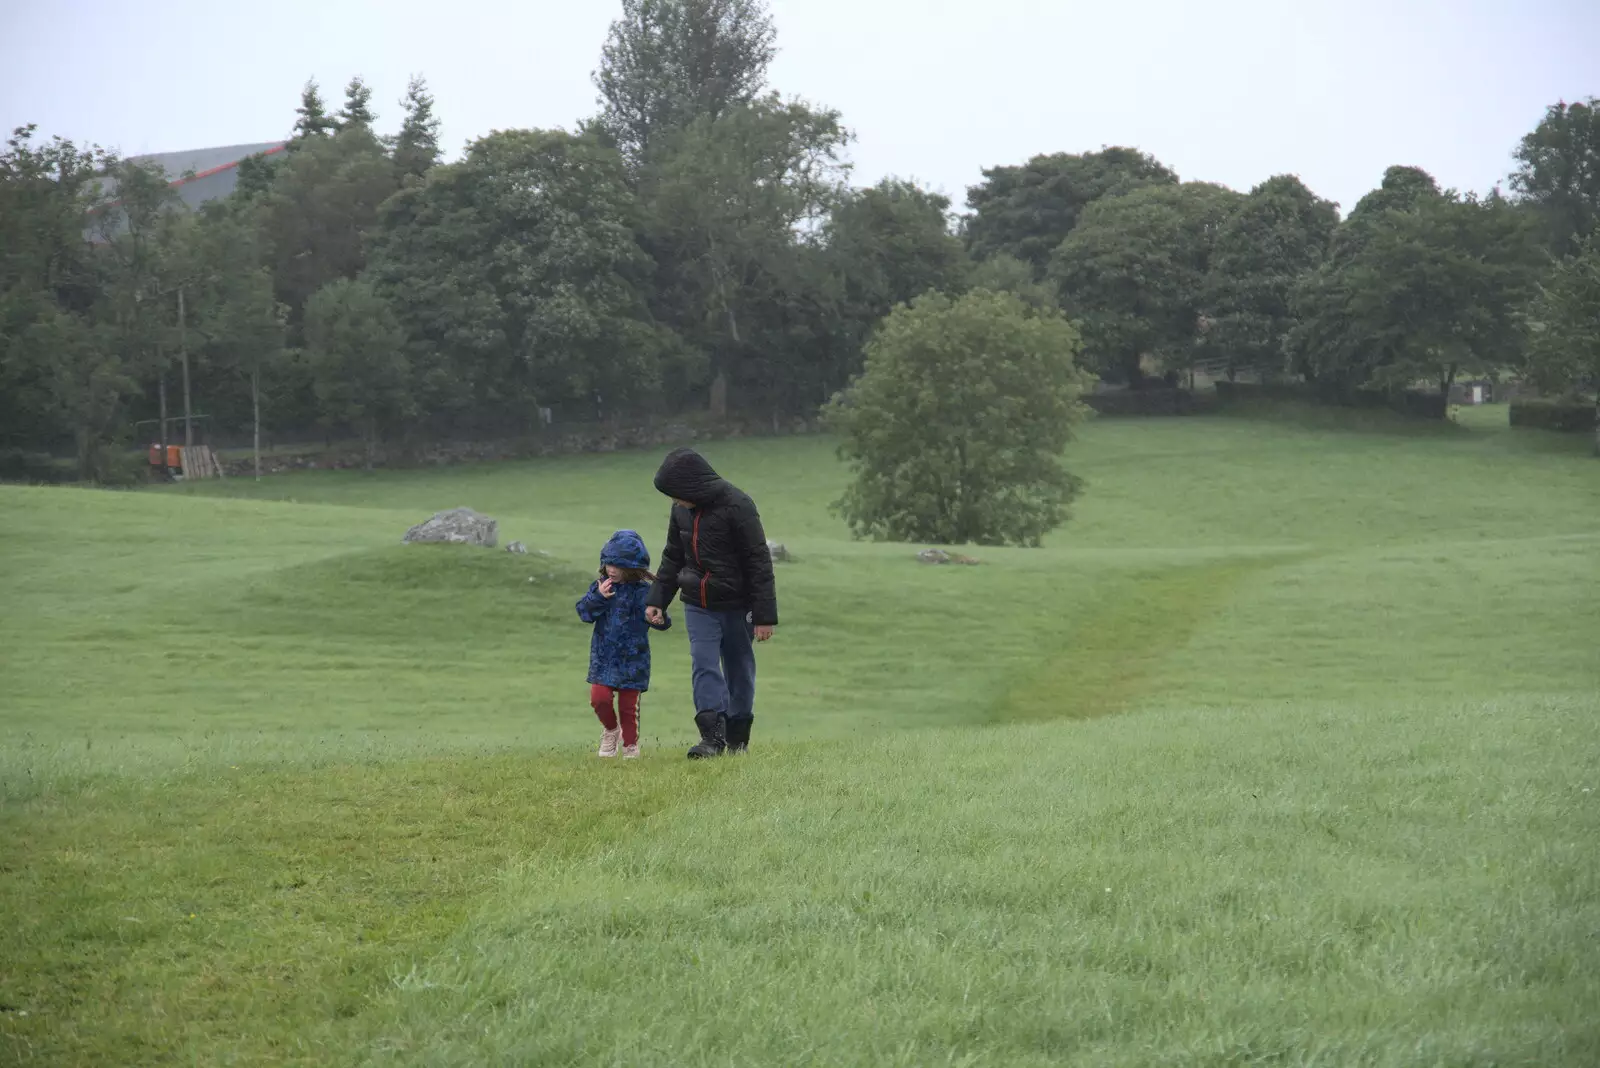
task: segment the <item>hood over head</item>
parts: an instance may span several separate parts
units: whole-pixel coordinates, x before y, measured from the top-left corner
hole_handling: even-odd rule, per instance
[[[655,488],[664,495],[689,502],[698,506],[714,503],[726,493],[728,485],[699,453],[689,448],[678,448],[667,455],[654,478]]]
[[[601,554],[601,564],[648,571],[650,564],[650,555],[641,536],[633,530],[619,530],[614,533],[603,548]]]

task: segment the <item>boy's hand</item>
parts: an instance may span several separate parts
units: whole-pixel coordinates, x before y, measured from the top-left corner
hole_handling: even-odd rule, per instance
[[[647,622],[657,625],[662,625],[665,621],[664,612],[660,607],[650,606],[646,608],[646,616]]]
[[[602,597],[609,599],[615,595],[614,582],[609,576],[599,583],[598,590]]]
[[[759,625],[754,628],[754,637],[757,642],[765,642],[770,640],[774,635],[774,627],[769,625]]]

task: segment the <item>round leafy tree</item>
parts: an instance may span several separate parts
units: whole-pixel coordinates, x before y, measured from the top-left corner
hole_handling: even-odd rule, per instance
[[[1061,455],[1084,411],[1078,399],[1090,379],[1076,364],[1079,333],[1058,311],[1037,309],[1011,294],[978,289],[958,298],[931,292],[889,313],[867,346],[864,372],[827,408],[828,424],[844,437],[839,453],[854,471],[854,481],[834,507],[857,536],[896,541],[1038,545],[1043,535],[1063,523],[1082,482],[1061,466]]]

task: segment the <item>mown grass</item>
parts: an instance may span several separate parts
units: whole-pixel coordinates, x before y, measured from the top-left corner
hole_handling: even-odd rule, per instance
[[[633,525],[657,548],[663,509],[648,487],[656,456],[625,454],[419,472],[318,472],[139,493],[0,488],[0,1060],[47,1064],[237,1063],[1586,1064],[1600,1061],[1599,849],[1600,665],[1600,470],[1563,439],[1470,425],[1411,434],[1213,418],[1093,423],[1072,458],[1090,486],[1074,520],[1039,551],[985,550],[981,568],[923,568],[904,547],[851,543],[825,509],[844,479],[823,439],[707,446],[801,559],[778,572],[784,625],[763,656],[755,753],[707,767],[681,761],[690,732],[682,628],[656,639],[656,685],[645,703],[645,761],[601,766],[582,693],[587,638],[570,611],[610,530]],[[485,510],[544,556],[397,545],[407,525],[457,503]]]

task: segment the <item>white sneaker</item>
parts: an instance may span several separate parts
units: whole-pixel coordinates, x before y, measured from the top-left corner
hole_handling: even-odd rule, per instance
[[[630,746],[624,746],[622,750],[622,756],[626,759],[632,759],[640,757],[640,747],[637,743]]]
[[[620,728],[613,730],[603,730],[602,737],[598,753],[600,757],[609,758],[617,755],[621,734]]]

